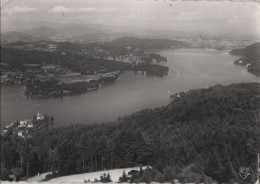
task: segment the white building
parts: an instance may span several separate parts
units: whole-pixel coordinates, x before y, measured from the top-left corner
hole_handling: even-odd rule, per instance
[[[17,136],[24,137],[23,134],[23,133],[24,132],[20,131],[16,134],[19,135]]]
[[[36,119],[39,120],[43,120],[44,118],[44,116],[38,112],[37,115]]]
[[[29,120],[23,120],[25,121],[20,121],[20,125],[27,125],[29,122]]]
[[[81,74],[76,72],[75,73],[71,73],[67,74],[67,77],[76,77],[81,76]]]
[[[28,128],[32,128],[33,126],[33,124],[28,124]]]

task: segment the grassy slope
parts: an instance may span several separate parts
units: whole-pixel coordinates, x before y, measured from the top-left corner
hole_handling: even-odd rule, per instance
[[[108,174],[109,173],[113,182],[117,182],[122,175],[125,170],[126,175],[129,171],[134,170],[138,170],[141,168],[139,167],[133,167],[131,168],[114,169],[110,170],[100,171],[88,173],[80,174],[66,176],[55,178],[51,180],[48,181],[53,182],[84,182],[84,180],[90,180],[92,183],[95,179],[99,179],[102,174],[104,173]],[[142,168],[145,169],[145,168],[146,167]]]

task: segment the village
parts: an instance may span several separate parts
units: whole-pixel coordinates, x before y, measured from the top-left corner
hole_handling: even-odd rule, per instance
[[[42,114],[38,112],[36,116],[35,115],[33,119],[27,119],[19,121],[15,121],[8,125],[2,130],[1,134],[4,136],[12,135],[16,135],[19,137],[24,139],[29,138],[38,131],[53,124],[54,122],[54,117],[52,116],[50,117],[46,115],[42,115]]]
[[[78,56],[83,56],[87,58],[103,59],[107,61],[113,61],[134,64],[155,63],[166,62],[167,59],[157,54],[151,54],[145,53],[143,49],[128,46],[124,48],[121,48],[106,46],[106,43],[93,44],[89,43],[84,44],[63,42],[42,41],[40,42],[32,43],[28,42],[16,43],[2,44],[6,48],[20,49],[30,51],[34,50],[38,51],[51,52],[55,53],[55,52],[59,53],[64,56],[66,55],[73,56],[71,55]]]
[[[187,47],[190,48],[198,48],[222,50],[231,50],[237,48],[245,47],[247,45],[254,43],[254,40],[250,38],[245,38],[241,40],[238,40],[234,38],[211,38],[208,36],[204,35],[200,35],[196,38],[187,38],[175,39],[177,40],[186,43]]]

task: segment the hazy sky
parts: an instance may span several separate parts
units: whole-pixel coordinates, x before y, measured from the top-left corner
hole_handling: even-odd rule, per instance
[[[150,0],[13,0],[8,3],[2,8],[1,15],[1,28],[3,31],[17,29],[14,25],[18,22],[21,24],[27,21],[47,21],[65,23],[84,23],[114,25],[122,25],[155,29],[194,31],[209,33],[248,34],[260,35],[260,3],[252,2],[234,2],[230,1],[214,2],[201,1],[197,2],[191,1],[182,1],[160,0],[156,1]]]

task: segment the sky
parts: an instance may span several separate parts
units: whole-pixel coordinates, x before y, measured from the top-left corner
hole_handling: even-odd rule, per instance
[[[81,0],[13,0],[8,2],[5,6],[1,8],[1,28],[2,32],[11,31],[19,31],[16,29],[22,29],[27,22],[34,21],[48,21],[62,23],[102,24],[107,25],[120,25],[128,27],[136,27],[150,29],[175,30],[191,32],[199,32],[213,34],[228,34],[251,35],[257,35],[260,39],[260,3],[247,1],[245,2],[223,1],[206,1],[168,0]]]

